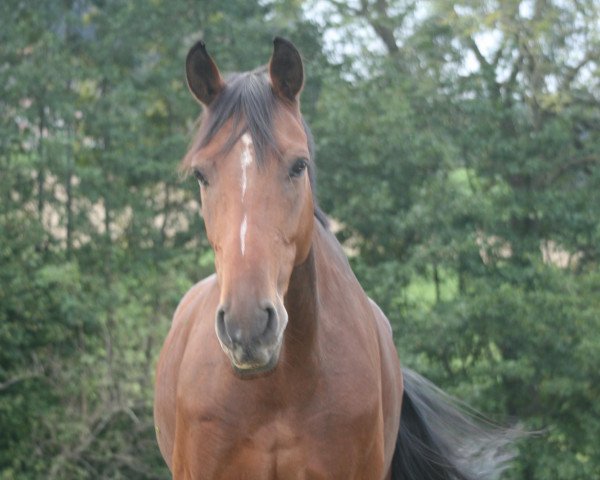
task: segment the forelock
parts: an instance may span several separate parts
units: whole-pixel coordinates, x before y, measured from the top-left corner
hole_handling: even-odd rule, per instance
[[[228,120],[232,121],[231,133],[221,150],[221,154],[227,154],[244,133],[248,132],[251,136],[255,153],[255,158],[259,166],[265,162],[269,151],[273,151],[279,154],[277,143],[274,134],[274,119],[278,101],[268,80],[266,67],[262,67],[253,71],[231,75],[227,80],[226,86],[207,109],[191,147],[184,159],[182,166],[184,170],[189,170],[195,153],[206,146]],[[307,136],[310,159],[309,166],[309,174],[313,193],[316,192],[316,182],[315,151],[313,138],[309,128],[303,118],[303,126]],[[322,225],[327,226],[327,219],[317,206],[315,201],[315,213]]]
[[[196,151],[206,146],[217,132],[231,119],[232,123],[231,134],[222,149],[222,153],[227,153],[237,142],[246,131],[250,134],[255,149],[256,159],[259,164],[264,162],[267,154],[270,149],[277,151],[277,145],[273,132],[273,121],[274,113],[277,107],[277,100],[269,82],[264,69],[234,75],[229,78],[225,88],[210,106],[202,123],[198,136],[194,142],[192,149]]]

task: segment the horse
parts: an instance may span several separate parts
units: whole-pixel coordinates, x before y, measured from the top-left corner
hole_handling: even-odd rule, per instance
[[[191,48],[184,63],[189,91],[203,107],[204,117],[181,167],[194,174],[199,183],[201,209],[207,236],[215,257],[215,273],[192,287],[178,305],[157,363],[154,414],[159,449],[175,480],[250,479],[353,479],[382,480],[494,478],[510,460],[507,436],[483,427],[442,392],[414,372],[401,368],[389,321],[378,306],[363,291],[315,198],[315,151],[312,136],[300,110],[300,96],[304,83],[304,69],[300,53],[290,41],[276,37],[268,66],[224,78],[201,40]]]

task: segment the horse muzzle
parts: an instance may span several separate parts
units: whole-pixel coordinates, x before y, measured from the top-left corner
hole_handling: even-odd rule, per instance
[[[287,313],[281,304],[278,309],[271,301],[262,301],[255,305],[249,305],[245,302],[238,302],[238,304],[222,304],[217,310],[215,324],[216,333],[222,349],[229,358],[235,372],[242,377],[246,377],[261,373],[265,373],[274,369],[278,362],[282,344],[283,335],[287,322]]]

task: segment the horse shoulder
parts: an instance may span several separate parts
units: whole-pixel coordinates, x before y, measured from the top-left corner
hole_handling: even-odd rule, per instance
[[[333,382],[336,391],[343,397],[335,402],[336,408],[346,418],[365,419],[380,426],[375,431],[382,445],[381,459],[386,469],[391,463],[399,426],[402,391],[402,380],[399,360],[394,343],[390,323],[379,307],[367,296],[353,273],[341,247],[333,235],[321,230],[318,239],[318,260],[319,264],[321,303],[324,307],[326,347],[323,357],[335,375]],[[362,432],[370,432],[364,423]]]
[[[174,314],[169,332],[162,347],[156,369],[154,413],[156,435],[161,452],[167,464],[171,467],[175,432],[177,388],[181,364],[188,340],[190,331],[196,320],[202,305],[214,290],[216,283],[216,278],[214,274],[193,285],[181,300]]]
[[[369,300],[376,322],[380,346],[382,385],[382,405],[384,421],[385,451],[385,455],[386,461],[391,461],[396,441],[400,420],[400,416],[403,386],[400,364],[397,351],[394,343],[392,327],[389,321],[381,309],[370,297]]]

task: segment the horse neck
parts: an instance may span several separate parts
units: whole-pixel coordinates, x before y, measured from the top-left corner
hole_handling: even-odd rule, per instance
[[[319,312],[316,257],[315,250],[315,240],[307,258],[304,262],[293,269],[287,293],[285,299],[285,306],[288,313],[288,325],[286,329],[286,343],[285,350],[288,364],[305,364],[306,359],[310,358],[315,342]]]
[[[318,362],[320,356],[317,351],[319,329],[327,319],[323,318],[323,301],[327,300],[322,296],[327,294],[326,284],[332,282],[344,282],[344,278],[355,279],[341,247],[331,232],[327,231],[316,218],[315,223],[312,245],[309,255],[303,264],[294,267],[285,301],[285,305],[290,319],[286,330],[286,354],[288,362],[292,364],[297,364],[296,359],[300,364],[307,365],[312,359]],[[349,282],[348,287],[353,289],[353,283]]]

